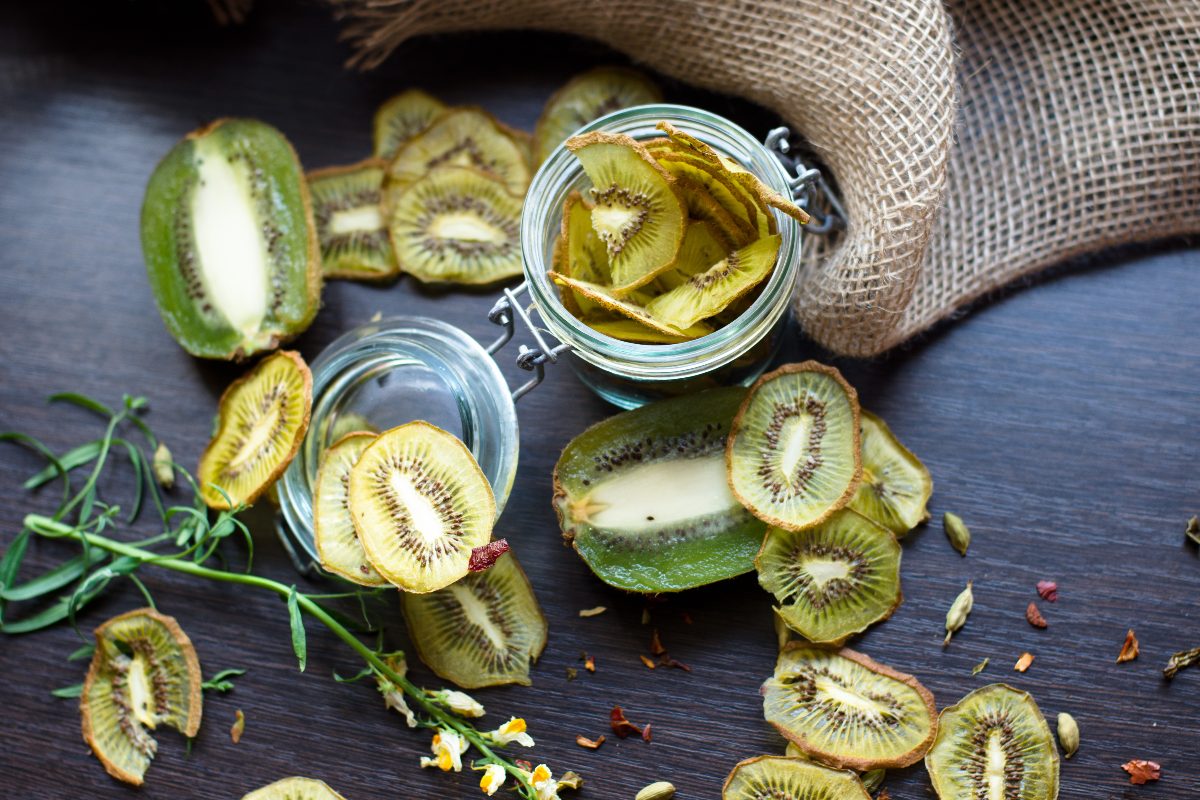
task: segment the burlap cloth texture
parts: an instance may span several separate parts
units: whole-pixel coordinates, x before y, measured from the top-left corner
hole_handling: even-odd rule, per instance
[[[835,353],[869,357],[893,347],[1001,286],[1077,255],[1116,245],[1200,230],[1200,2],[1187,0],[935,0],[637,0],[334,0],[364,67],[374,65],[407,38],[428,33],[488,29],[543,29],[598,39],[656,70],[699,86],[743,96],[774,110],[801,136],[836,180],[849,218],[848,229],[831,241],[811,235],[795,299],[795,312],[806,333]]]

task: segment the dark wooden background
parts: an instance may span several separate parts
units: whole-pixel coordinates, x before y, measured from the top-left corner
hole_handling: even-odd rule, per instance
[[[1200,645],[1200,560],[1182,536],[1186,518],[1200,512],[1200,251],[1175,243],[1108,254],[995,300],[898,352],[870,363],[838,362],[865,399],[927,463],[935,477],[934,518],[951,509],[965,517],[976,537],[966,560],[950,549],[936,521],[905,541],[903,607],[854,646],[921,679],[945,706],[985,682],[1003,680],[1033,692],[1047,716],[1070,710],[1083,730],[1080,753],[1062,768],[1063,798],[1195,797],[1200,786],[1200,668],[1165,683],[1159,673],[1170,651]],[[136,227],[143,186],[156,161],[183,133],[218,115],[255,115],[286,131],[308,168],[353,161],[369,153],[371,110],[390,94],[415,84],[453,103],[480,103],[511,124],[530,129],[546,97],[577,70],[620,59],[589,42],[538,35],[461,36],[414,42],[372,75],[342,71],[346,50],[324,8],[266,3],[241,29],[218,29],[198,3],[43,1],[0,10],[0,429],[24,429],[61,450],[100,433],[94,418],[43,402],[51,391],[80,390],[116,404],[124,391],[149,397],[152,423],[183,463],[194,463],[207,437],[216,397],[239,368],[191,360],[176,346],[158,319],[144,276]],[[683,798],[715,798],[726,773],[742,757],[782,751],[783,742],[763,723],[757,689],[775,662],[769,599],[751,576],[671,599],[654,611],[665,642],[694,671],[645,670],[637,656],[649,648],[641,600],[606,588],[562,545],[550,505],[550,472],[560,448],[583,427],[613,412],[560,367],[518,407],[523,427],[520,474],[498,531],[518,548],[550,622],[550,640],[531,687],[478,692],[497,722],[514,713],[528,717],[539,760],[586,775],[585,797],[619,800],[653,780],[672,780]],[[189,758],[180,737],[167,731],[141,796],[231,798],[289,773],[322,777],[351,799],[476,797],[475,780],[416,769],[428,735],[407,730],[370,687],[336,685],[330,671],[354,672],[358,666],[344,645],[310,625],[308,672],[295,671],[283,605],[274,598],[152,571],[143,574],[163,610],[177,617],[196,643],[205,671],[248,666],[234,693],[206,697],[204,726]],[[107,777],[81,741],[75,702],[52,699],[50,689],[80,681],[84,666],[64,659],[80,642],[66,626],[0,642],[0,787],[20,798],[133,796]],[[341,332],[378,312],[439,315],[484,340],[494,333],[484,317],[493,293],[433,293],[404,280],[386,289],[332,282],[320,317],[297,345],[309,359]],[[10,541],[26,511],[46,508],[50,498],[25,495],[19,484],[39,463],[22,449],[6,448],[0,458],[0,546]],[[612,740],[596,753],[575,746],[575,734],[600,735],[616,702],[638,723],[653,722],[654,743]],[[762,132],[774,121],[764,111],[667,84],[669,98],[704,105]],[[968,578],[976,581],[976,611],[948,651],[940,647],[945,609]],[[261,573],[291,581],[291,568],[268,529],[259,525],[257,565]],[[1037,580],[1057,579],[1061,600],[1041,605],[1050,629],[1034,630],[1023,619]],[[83,614],[84,630],[141,602],[127,584]],[[932,796],[919,765],[887,779],[894,799]],[[1133,757],[1162,762],[1159,784],[1131,788],[1119,764]],[[1130,664],[1113,663],[1128,627],[1141,638],[1142,656]],[[597,672],[568,683],[564,674],[584,649],[596,655]],[[63,545],[41,541],[31,548],[30,569],[64,557]],[[237,708],[246,711],[245,737],[235,747],[227,734]],[[1038,656],[1026,675],[1011,670],[1022,649]],[[601,617],[580,620],[578,609],[608,605]],[[797,341],[788,357],[821,354]],[[985,656],[992,665],[976,678],[970,668]],[[397,612],[390,640],[405,645]],[[438,681],[417,664],[415,676],[432,687]]]

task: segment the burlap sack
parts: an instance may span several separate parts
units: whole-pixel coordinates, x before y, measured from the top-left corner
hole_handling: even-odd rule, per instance
[[[812,237],[795,301],[798,318],[809,335],[838,354],[873,356],[909,338],[993,289],[1069,257],[1106,246],[1200,230],[1200,3],[1188,0],[952,0],[948,8],[937,0],[632,0],[581,3],[564,0],[334,0],[364,67],[376,64],[405,39],[428,32],[528,28],[568,32],[601,40],[654,69],[700,86],[744,96],[776,110],[813,150],[836,180],[849,217],[849,228],[834,241]]]

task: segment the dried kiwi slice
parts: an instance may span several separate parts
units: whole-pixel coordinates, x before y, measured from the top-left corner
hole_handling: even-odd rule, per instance
[[[722,793],[722,800],[870,800],[870,796],[856,774],[850,771],[831,769],[801,758],[773,756],[759,756],[739,763],[726,779]]]
[[[1059,792],[1059,757],[1048,725],[1036,703],[1030,695],[1005,684],[992,684],[978,689],[942,711],[937,736],[924,761],[934,788],[940,800],[975,800],[979,798],[1002,798],[1006,800],[1055,800]]]
[[[859,412],[857,394],[836,369],[811,361],[785,366],[760,378],[753,386],[732,426],[726,454],[730,485],[735,496],[760,519],[783,529],[798,530],[820,523],[854,496],[861,476]]]
[[[378,280],[396,276],[398,271],[381,204],[385,161],[370,159],[354,165],[328,168],[311,172],[307,176],[320,248],[323,274],[327,278]]]
[[[405,188],[395,200],[389,219],[389,231],[399,265],[403,271],[424,282],[449,282],[467,284],[487,284],[515,276],[522,272],[519,241],[522,198],[510,193],[503,184],[478,170],[467,167],[440,167]]]
[[[360,542],[348,504],[348,488],[350,472],[362,452],[376,438],[376,434],[369,432],[353,432],[344,436],[326,450],[321,460],[314,486],[313,505],[313,525],[315,542],[322,567],[351,581],[366,586],[385,586],[388,582],[374,569]]]
[[[391,98],[381,105],[375,114],[373,122],[374,140],[374,157],[391,160],[402,145],[425,130],[447,108],[441,101],[418,89],[410,89]]]
[[[140,786],[157,749],[157,743],[149,732],[164,724],[191,738],[198,733],[202,712],[201,669],[192,643],[173,618],[144,607],[109,619],[95,630],[96,648],[81,693],[82,735],[110,776],[127,783]]]
[[[633,301],[635,297],[624,299],[615,295],[610,288],[598,284],[577,280],[551,271],[550,278],[563,287],[568,289],[576,296],[607,310],[616,312],[662,334],[673,336],[680,336],[686,339],[694,339],[712,332],[713,328],[702,321],[681,329],[661,322],[654,317],[642,306]]]
[[[389,164],[387,173],[389,182],[402,185],[412,183],[436,168],[446,166],[471,167],[487,173],[502,183],[514,195],[523,196],[532,175],[523,147],[506,128],[479,108],[457,108],[444,112],[428,128],[401,147]]]
[[[831,766],[862,771],[907,766],[919,760],[930,747],[938,726],[933,695],[910,675],[900,673],[848,648],[839,651],[793,642],[781,651],[773,677],[763,683],[764,716],[790,741],[811,758]]]
[[[571,192],[564,204],[560,238],[560,249],[555,270],[571,278],[600,285],[608,285],[610,278],[607,251],[604,243],[593,228],[591,221],[592,206],[577,192]],[[585,314],[604,307],[584,294],[565,289],[570,294],[580,314]]]
[[[265,123],[247,119],[222,119],[189,134],[162,159],[148,182],[141,212],[141,239],[149,280],[158,308],[171,335],[191,354],[207,358],[239,358],[274,348],[307,328],[318,310],[321,284],[321,264],[307,184],[293,148],[280,132]]]
[[[662,96],[658,86],[639,72],[626,68],[609,66],[597,68],[576,76],[554,94],[547,102],[534,128],[533,146],[534,164],[540,164],[548,157],[551,151],[584,125],[609,113],[628,107],[661,102]]]
[[[210,508],[225,510],[237,504],[253,504],[283,472],[296,454],[308,428],[312,402],[312,374],[298,352],[281,351],[268,357],[226,389],[219,401],[217,431],[201,456],[197,474],[203,499]]]
[[[705,272],[711,267],[724,259],[732,250],[728,241],[711,223],[703,221],[690,221],[678,254],[670,269],[661,274],[656,281],[656,285],[667,291],[674,289],[687,281],[690,277]]]
[[[409,634],[422,661],[440,677],[468,689],[507,684],[530,685],[530,664],[537,661],[546,643],[548,627],[530,583],[513,552],[509,551],[487,570],[470,574],[445,588],[429,594],[402,594],[401,603]]]
[[[423,421],[415,421],[383,432],[363,450],[350,473],[348,488],[349,506],[359,538],[373,566],[385,579],[408,592],[423,593],[443,588],[466,574],[472,549],[489,542],[497,510],[492,489],[468,448],[454,435]]]
[[[673,186],[674,180],[637,141],[625,135],[596,132],[570,138],[565,145],[579,160],[592,184],[592,225],[607,246],[612,287],[617,294],[629,291],[650,281],[673,262],[681,244],[686,222],[686,207]]]
[[[322,781],[315,779],[303,777],[288,777],[257,789],[243,796],[242,800],[344,800],[346,799]]]
[[[610,417],[576,436],[562,452],[554,472],[554,504],[564,536],[599,578],[612,586],[638,592],[677,591],[729,578],[749,571],[766,529],[731,494],[724,476],[723,452],[726,434],[746,390],[734,386],[662,401]]]
[[[842,509],[814,527],[796,532],[770,527],[755,561],[760,584],[781,604],[778,611],[787,626],[814,643],[839,643],[879,621],[890,617],[901,601],[900,570],[901,548],[890,531],[848,509]]]
[[[862,481],[849,507],[893,531],[900,538],[930,517],[926,506],[934,488],[929,471],[895,436],[883,420],[864,409],[861,413],[862,437]]]
[[[632,319],[600,320],[587,319],[586,324],[598,333],[620,340],[637,344],[674,344],[690,341],[693,337],[662,332]]]
[[[677,329],[685,329],[704,319],[714,316],[758,285],[771,273],[777,258],[781,238],[778,234],[759,239],[741,249],[731,253],[705,270],[689,277],[680,285],[654,298],[646,307],[646,312],[659,321]]]

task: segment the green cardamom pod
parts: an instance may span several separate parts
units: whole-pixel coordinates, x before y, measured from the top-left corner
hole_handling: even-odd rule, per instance
[[[972,581],[968,581],[966,588],[958,595],[947,614],[945,626],[947,631],[943,647],[948,645],[954,633],[961,629],[965,624],[973,605]]]
[[[160,441],[153,455],[152,466],[153,473],[158,484],[165,489],[171,489],[175,479],[172,454],[165,444]]]
[[[882,769],[876,769],[864,773],[860,776],[864,787],[867,791],[872,793],[881,786],[886,775],[886,771]]]
[[[668,800],[674,796],[676,790],[672,783],[664,781],[660,781],[651,784],[640,790],[635,796],[635,800]]]
[[[950,512],[945,512],[943,516],[943,527],[952,546],[965,558],[971,539],[971,533],[960,517]]]
[[[1077,723],[1071,715],[1064,712],[1057,715],[1057,734],[1064,758],[1068,759],[1072,757],[1078,749],[1080,742],[1080,733]]]

